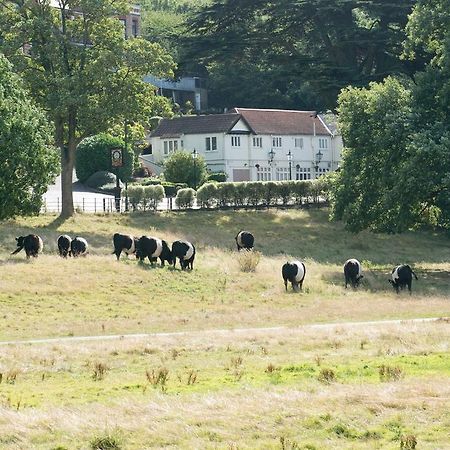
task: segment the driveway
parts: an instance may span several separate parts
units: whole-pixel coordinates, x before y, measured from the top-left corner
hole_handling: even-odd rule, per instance
[[[74,182],[73,185],[73,196],[74,206],[76,210],[84,212],[89,212],[93,213],[98,212],[110,212],[114,211],[114,196],[100,193],[84,185],[77,180],[75,173],[73,175]],[[49,186],[47,191],[44,195],[44,203],[42,208],[42,212],[61,212],[61,176],[57,176],[54,184]]]

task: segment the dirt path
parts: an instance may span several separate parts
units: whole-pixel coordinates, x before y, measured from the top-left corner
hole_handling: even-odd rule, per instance
[[[317,329],[321,330],[332,329],[335,327],[353,327],[403,324],[422,323],[444,320],[448,322],[450,318],[447,317],[422,318],[372,321],[323,323],[302,325],[294,328],[282,326],[278,327],[243,328],[229,329],[215,329],[191,331],[169,332],[108,335],[84,336],[72,336],[52,338],[4,341],[0,341],[0,346],[34,344],[64,343],[90,341],[106,340],[150,338],[179,336],[192,337],[203,335],[234,335],[245,334],[251,332],[284,332],[288,331],[292,332],[306,330]]]

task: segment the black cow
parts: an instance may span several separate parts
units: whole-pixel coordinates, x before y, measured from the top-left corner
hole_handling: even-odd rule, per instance
[[[287,285],[288,281],[291,282],[293,290],[297,292],[297,291],[302,289],[302,285],[306,274],[306,268],[303,262],[297,261],[290,262],[286,262],[282,267],[282,275],[286,291],[287,291]]]
[[[31,235],[16,237],[17,245],[17,249],[10,254],[15,255],[23,249],[25,249],[25,254],[26,252],[27,260],[30,256],[37,257],[39,253],[41,253],[43,249],[43,242],[40,236],[32,234]]]
[[[361,279],[363,278],[361,266],[360,262],[356,259],[353,258],[346,261],[344,265],[345,287],[346,289],[349,283],[353,286],[351,287],[355,288],[358,287]]]
[[[164,266],[164,262],[166,261],[170,264],[174,264],[174,259],[168,245],[166,241],[152,237],[143,236],[136,242],[136,256],[142,263],[147,256],[151,263],[155,263],[159,257],[162,266]]]
[[[86,240],[86,239],[76,236],[71,242],[71,253],[73,257],[83,256],[87,255],[88,244]]]
[[[254,244],[254,237],[250,232],[246,231],[240,231],[236,236],[235,238],[237,246],[238,252],[242,249],[250,250],[253,248]]]
[[[413,271],[409,265],[400,265],[393,268],[391,274],[391,279],[388,280],[393,286],[397,293],[399,293],[399,289],[403,289],[407,285],[410,295],[411,295],[412,276],[414,275],[415,279],[418,280],[418,278],[414,271]]]
[[[178,256],[180,263],[181,269],[184,270],[187,268],[193,270],[193,264],[196,252],[195,248],[193,244],[187,241],[178,240],[172,243],[173,266],[175,267],[176,263],[176,259]]]
[[[72,240],[70,236],[66,235],[60,235],[58,238],[57,243],[59,254],[62,257],[66,258],[67,256],[71,256],[71,244]]]
[[[136,253],[136,248],[138,240],[137,238],[131,235],[127,235],[115,233],[113,237],[114,250],[113,252],[116,256],[119,261],[122,251],[128,255]]]

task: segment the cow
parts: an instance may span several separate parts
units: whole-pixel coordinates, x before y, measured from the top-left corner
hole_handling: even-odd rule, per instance
[[[238,252],[242,249],[250,250],[253,248],[254,244],[254,237],[250,232],[241,230],[236,236],[235,238],[237,246]]]
[[[179,257],[180,265],[182,270],[189,269],[193,270],[193,264],[196,252],[195,248],[193,244],[187,241],[178,240],[173,242],[172,247],[173,263],[173,267],[177,266],[176,265],[176,258]]]
[[[71,256],[71,244],[72,240],[70,236],[66,235],[60,235],[57,240],[57,243],[59,254],[62,257],[67,258],[67,256]]]
[[[113,237],[114,250],[113,252],[116,256],[119,261],[122,251],[128,255],[132,254],[136,254],[136,248],[138,240],[137,238],[131,235],[127,235],[115,233]]]
[[[288,280],[292,285],[292,287],[295,292],[302,289],[302,285],[306,274],[306,268],[303,262],[295,260],[296,261],[286,262],[282,267],[282,275],[284,282],[286,292],[287,290],[287,286]]]
[[[169,265],[173,264],[174,260],[172,253],[166,241],[156,238],[147,236],[143,236],[139,238],[136,244],[136,256],[142,263],[147,256],[151,264],[156,262],[158,257],[160,260],[162,268],[166,260],[169,264]]]
[[[32,256],[33,257],[37,257],[39,253],[41,253],[43,249],[43,242],[41,237],[34,234],[29,234],[31,235],[16,237],[17,245],[17,249],[10,254],[12,255],[16,254],[24,248],[28,260]]]
[[[391,279],[388,280],[391,285],[392,284],[398,295],[399,289],[403,289],[407,285],[410,295],[411,295],[412,276],[414,275],[415,279],[418,280],[418,278],[414,271],[413,271],[409,265],[402,264],[393,268],[391,274]]]
[[[344,265],[345,288],[347,288],[349,283],[355,288],[359,285],[361,279],[363,278],[361,264],[357,259],[352,258],[347,260]]]
[[[86,256],[88,252],[87,253],[88,245],[86,239],[76,236],[71,242],[71,253],[73,257],[84,256]]]

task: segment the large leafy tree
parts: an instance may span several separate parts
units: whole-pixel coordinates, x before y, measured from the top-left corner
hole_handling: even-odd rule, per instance
[[[56,176],[58,168],[58,157],[57,150],[51,146],[51,135],[44,112],[34,104],[26,91],[20,78],[12,72],[11,66],[4,56],[0,53],[0,220],[18,215],[38,214],[42,203],[42,197],[48,186]]]
[[[450,0],[420,0],[413,10],[407,28],[408,38],[405,44],[406,56],[413,59],[426,54],[429,62],[423,70],[414,75],[415,83],[406,85],[394,79],[387,79],[384,83],[373,85],[368,89],[345,89],[339,99],[340,122],[346,147],[341,171],[338,176],[333,207],[333,217],[345,220],[350,229],[357,231],[367,228],[397,232],[425,223],[429,223],[450,229]]]
[[[334,108],[339,90],[348,85],[365,86],[372,81],[380,81],[389,74],[411,73],[415,65],[420,64],[421,60],[409,61],[401,60],[402,44],[405,37],[404,29],[414,0],[377,0],[369,2],[360,0],[231,0],[217,0],[211,5],[202,9],[190,22],[190,28],[194,36],[189,40],[190,50],[187,61],[200,59],[213,73],[220,73],[217,66],[229,76],[230,84],[234,84],[232,72],[240,72],[242,65],[250,73],[256,74],[253,80],[249,77],[246,86],[236,86],[233,100],[240,99],[240,104],[251,106],[266,94],[265,86],[279,94],[277,106],[298,106],[311,100],[305,97],[305,92],[314,93],[316,106]],[[261,87],[259,95],[246,95],[247,91],[253,94],[255,84]],[[226,106],[227,96],[223,96],[221,106]],[[220,87],[214,76],[212,82]],[[298,103],[292,105],[292,98]]]
[[[206,181],[208,173],[207,172],[207,166],[203,156],[196,154],[197,158],[193,158],[193,154],[187,151],[178,151],[171,154],[164,162],[164,176],[167,181],[177,183],[186,183],[189,187],[196,188],[201,185]]]
[[[54,126],[54,139],[61,152],[62,198],[62,216],[71,216],[74,212],[72,194],[72,178],[76,146],[84,137],[106,130],[118,122],[144,120],[150,116],[154,94],[152,87],[142,81],[143,76],[150,73],[162,77],[171,74],[173,66],[172,58],[158,45],[140,39],[124,40],[122,27],[117,16],[128,12],[130,7],[127,0],[59,0],[56,8],[51,0],[15,0],[0,2],[0,42],[3,50],[14,64],[15,70],[23,75],[33,96],[46,110]]]

